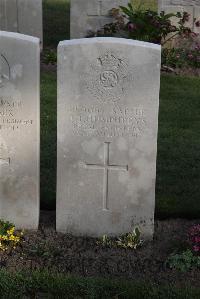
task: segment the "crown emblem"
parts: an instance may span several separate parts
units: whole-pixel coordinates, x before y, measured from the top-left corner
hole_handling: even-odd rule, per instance
[[[126,90],[125,86],[131,77],[129,71],[129,65],[126,59],[120,56],[116,53],[112,51],[107,51],[107,52],[98,57],[94,63],[90,67],[89,79],[85,84],[87,89],[91,95],[97,98],[102,102],[116,102],[120,100],[123,96]]]

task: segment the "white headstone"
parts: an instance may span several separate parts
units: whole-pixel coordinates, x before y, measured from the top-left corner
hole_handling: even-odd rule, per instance
[[[42,0],[0,0],[0,30],[20,33],[25,34],[39,38],[42,44],[43,39],[42,18]]]
[[[190,16],[190,17],[189,21],[185,23],[185,26],[187,26],[195,32],[200,34],[200,27],[196,25],[196,21],[200,21],[200,0],[158,0],[158,7],[159,11],[165,11],[165,13],[173,13],[182,12],[180,13],[187,12]],[[178,22],[178,18],[173,18],[173,22],[176,26]]]
[[[113,8],[117,8],[121,5],[122,6],[127,6],[129,0],[83,0],[71,0],[70,21],[70,32],[71,39],[76,38],[83,38],[87,36],[88,32],[92,31],[94,32],[102,28],[106,24],[110,23],[114,20],[110,16],[110,10]]]
[[[19,34],[0,31],[0,219],[4,219],[13,222],[17,228],[37,229],[39,220],[39,146],[40,142],[39,119],[39,115],[40,103],[39,99],[40,87],[40,67],[39,62],[40,56],[39,39],[32,37]]]
[[[154,221],[157,136],[159,96],[160,66],[160,58],[161,50],[160,46],[148,43],[124,39],[110,38],[95,38],[60,42],[58,49],[58,131],[57,198],[57,230],[78,235],[101,236],[105,234],[110,235],[117,235],[129,232],[136,226],[140,227],[145,238],[151,238],[153,233]]]

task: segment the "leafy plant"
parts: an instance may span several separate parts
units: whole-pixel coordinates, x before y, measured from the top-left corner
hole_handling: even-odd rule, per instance
[[[162,65],[165,65],[174,68],[182,68],[187,67],[200,68],[200,44],[196,41],[189,47],[190,46],[185,46],[178,48],[174,48],[170,49],[166,48],[162,49]]]
[[[96,242],[98,243],[96,244],[101,245],[105,247],[111,247],[115,245],[113,240],[106,235],[104,235],[100,238],[101,239]]]
[[[133,249],[137,249],[143,242],[141,239],[141,233],[138,227],[136,227],[133,231],[124,235],[123,235],[116,239],[112,239],[107,236],[108,235],[103,235],[103,237],[99,240],[101,241],[97,241],[97,244],[100,244],[104,246],[108,246],[110,247],[114,246],[123,248],[128,249],[128,248]]]
[[[119,238],[116,242],[117,246],[125,248],[130,248],[135,249],[142,244],[141,236],[141,232],[140,232],[139,228],[136,227],[133,231]]]
[[[16,247],[20,242],[22,238],[23,234],[23,232],[16,232],[15,230],[15,226],[11,223],[7,221],[7,222],[0,220],[0,250],[5,251],[9,249],[15,249]]]
[[[133,39],[151,42],[164,45],[168,41],[176,36],[191,32],[191,29],[185,26],[185,22],[189,20],[189,15],[187,12],[172,14],[174,13],[166,14],[162,11],[161,13],[148,9],[144,10],[140,8],[142,7],[134,8],[130,2],[127,7],[121,6],[117,8],[112,9],[110,13],[113,18],[114,18],[114,22],[106,25],[95,33],[93,35],[102,36],[118,36]],[[178,20],[177,25],[178,26],[172,25],[171,18],[175,16]],[[89,36],[92,36],[91,32]]]
[[[172,268],[184,272],[191,270],[193,268],[195,268],[200,267],[200,258],[199,256],[195,256],[192,251],[188,249],[188,250],[185,251],[179,254],[173,254],[168,258],[167,263],[171,269]]]
[[[55,65],[57,62],[57,54],[55,50],[51,49],[45,49],[43,53],[42,59],[44,63],[48,65],[49,64]]]

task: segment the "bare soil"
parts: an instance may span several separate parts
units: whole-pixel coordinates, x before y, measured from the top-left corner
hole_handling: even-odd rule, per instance
[[[55,212],[41,212],[41,222],[38,232],[28,231],[24,233],[24,240],[21,245],[11,252],[0,253],[0,266],[10,271],[31,270],[47,270],[54,272],[92,277],[121,278],[134,280],[143,279],[151,280],[157,283],[175,283],[179,286],[184,286],[187,281],[194,286],[199,286],[200,276],[200,270],[192,270],[186,273],[171,269],[166,264],[166,260],[170,254],[179,250],[184,246],[184,242],[187,238],[186,233],[189,227],[200,222],[200,220],[194,220],[174,219],[155,222],[155,232],[153,241],[144,243],[141,247],[136,250],[112,247],[114,248],[105,247],[97,244],[97,239],[82,237],[76,237],[69,235],[55,232]]]

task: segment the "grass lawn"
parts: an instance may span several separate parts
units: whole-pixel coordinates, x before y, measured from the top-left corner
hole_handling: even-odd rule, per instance
[[[0,274],[0,290],[1,288],[0,298],[46,298],[60,298],[73,299],[75,298],[80,299],[84,298],[91,299],[107,299],[111,298],[115,299],[142,299],[173,299],[200,299],[200,289],[190,288],[192,287],[177,288],[172,285],[166,286],[158,286],[143,282],[131,282],[105,279],[83,278],[78,278],[61,275],[49,274],[46,272],[33,272],[32,274],[26,273],[19,273],[11,274],[1,269]]]
[[[59,41],[66,40],[64,39],[69,39],[70,33],[69,34],[70,22],[70,9],[69,0],[43,0],[43,23],[44,29],[43,27],[44,33],[44,47],[56,47]]]
[[[163,216],[166,217],[174,216],[189,217],[199,217],[200,213],[200,204],[199,200],[200,188],[200,116],[200,78],[189,78],[170,76],[162,76],[161,81],[160,106],[159,124],[158,147],[157,175],[156,194],[156,212],[159,217]]]

